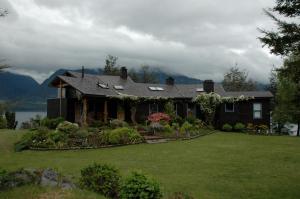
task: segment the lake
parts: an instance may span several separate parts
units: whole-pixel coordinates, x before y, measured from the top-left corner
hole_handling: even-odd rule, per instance
[[[41,115],[39,116],[44,117],[48,114],[45,112],[16,112],[16,121],[18,121],[17,129],[18,128],[21,126],[22,122],[29,121],[29,120],[37,115]]]

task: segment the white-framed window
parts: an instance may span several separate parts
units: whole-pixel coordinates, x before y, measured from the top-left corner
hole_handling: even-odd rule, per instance
[[[262,117],[262,104],[260,103],[253,103],[253,118],[256,119],[261,119]]]
[[[234,112],[234,104],[232,103],[225,103],[225,112]]]

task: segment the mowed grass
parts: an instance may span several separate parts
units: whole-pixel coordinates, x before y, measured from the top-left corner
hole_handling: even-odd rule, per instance
[[[60,151],[35,151],[13,152],[13,145],[21,136],[23,132],[0,131],[0,167],[9,170],[20,168],[54,168],[61,172],[78,180],[82,168],[95,162],[100,163],[108,163],[120,168],[122,175],[126,176],[130,171],[140,170],[156,179],[161,185],[165,197],[174,192],[179,191],[189,193],[198,199],[207,198],[223,198],[227,199],[238,198],[300,198],[300,138],[280,136],[257,136],[234,133],[223,133],[219,132],[193,140],[183,141],[176,141],[163,144],[145,144],[94,150]],[[0,198],[14,198],[15,194],[30,198],[43,193],[51,193],[56,190],[33,187],[23,187],[8,192],[0,193]],[[102,198],[92,193],[76,190],[65,194],[62,198],[80,198],[81,194],[85,198]],[[27,192],[39,192],[31,194]]]

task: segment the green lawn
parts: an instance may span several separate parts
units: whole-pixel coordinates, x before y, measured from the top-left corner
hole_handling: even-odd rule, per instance
[[[0,167],[9,170],[20,168],[43,168],[50,167],[55,168],[67,175],[74,176],[75,180],[80,176],[80,169],[94,162],[103,163],[110,163],[118,167],[124,176],[134,170],[140,170],[152,176],[159,181],[165,195],[178,191],[189,193],[198,199],[207,198],[264,198],[300,198],[300,139],[294,137],[278,136],[256,136],[233,133],[217,133],[192,140],[184,141],[176,141],[163,144],[146,144],[95,150],[67,151],[50,151],[46,152],[26,151],[17,153],[13,152],[13,144],[22,135],[12,131],[0,131]],[[50,189],[40,189],[36,187],[23,187],[8,192],[0,193],[0,198],[12,198],[16,195],[31,198],[44,192],[54,192],[58,190]],[[69,193],[64,193],[66,198],[77,198],[81,195],[96,199],[97,195],[87,192],[77,190]]]

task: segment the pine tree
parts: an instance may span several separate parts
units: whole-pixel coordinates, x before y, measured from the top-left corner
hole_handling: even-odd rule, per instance
[[[259,38],[263,45],[269,47],[272,54],[287,56],[291,54],[300,52],[300,26],[298,18],[300,15],[300,0],[276,0],[276,6],[267,10],[264,10],[266,14],[274,20],[277,25],[278,29],[277,31],[271,31],[260,29],[264,36]],[[275,14],[278,14],[286,18],[290,19],[287,21],[282,20],[275,16]]]

